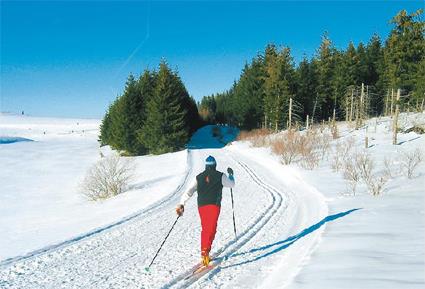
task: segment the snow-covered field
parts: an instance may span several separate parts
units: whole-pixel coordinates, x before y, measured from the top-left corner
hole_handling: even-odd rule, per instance
[[[96,203],[88,201],[81,193],[80,185],[88,168],[101,158],[98,140],[99,120],[38,118],[3,114],[0,118],[0,139],[22,137],[33,140],[32,142],[19,142],[7,144],[0,144],[0,237],[0,260],[28,254],[35,250],[58,244],[104,226],[111,224],[138,212],[159,200],[178,186],[184,176],[187,167],[185,151],[174,154],[155,156],[138,157],[136,161],[136,173],[131,183],[132,190],[115,198]],[[102,152],[107,155],[108,150],[103,147]]]
[[[100,156],[97,139],[99,121],[48,119],[0,115],[0,136],[28,138],[35,141],[0,144],[0,235],[0,288],[281,288],[424,288],[424,274],[425,214],[424,191],[425,164],[421,164],[412,179],[408,179],[399,169],[400,152],[424,148],[425,137],[416,133],[400,134],[400,145],[392,146],[386,118],[379,121],[376,132],[369,126],[370,146],[368,150],[375,160],[377,173],[384,169],[383,158],[391,156],[394,176],[387,184],[381,196],[371,196],[361,184],[355,197],[347,193],[347,182],[330,168],[331,158],[325,159],[317,169],[309,171],[295,165],[283,166],[268,149],[251,147],[245,142],[235,142],[225,147],[211,138],[210,129],[206,128],[196,135],[196,145],[185,151],[159,156],[137,157],[137,173],[132,190],[109,200],[98,203],[87,202],[79,192],[79,184],[86,171]],[[217,254],[218,266],[200,278],[186,278],[199,259],[200,225],[194,197],[187,204],[185,214],[177,224],[149,272],[144,269],[149,263],[176,218],[174,208],[188,181],[202,170],[204,159],[210,154],[218,158],[218,170],[225,171],[228,166],[234,168],[237,186],[234,190],[236,220],[238,237],[234,238],[230,196],[227,189],[224,193],[218,232],[213,247],[213,254]],[[355,148],[362,149],[366,129],[354,131],[341,124],[341,139],[355,137]],[[424,119],[423,114],[405,120],[406,124]],[[222,128],[223,133],[232,133],[230,129]]]

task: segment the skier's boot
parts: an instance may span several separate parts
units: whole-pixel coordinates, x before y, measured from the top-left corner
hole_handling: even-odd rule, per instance
[[[201,263],[202,261],[203,266],[208,266],[210,262],[209,250],[205,249],[204,250],[203,249],[201,253],[202,259]]]

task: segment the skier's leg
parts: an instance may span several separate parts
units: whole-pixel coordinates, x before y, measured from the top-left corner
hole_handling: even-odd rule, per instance
[[[206,205],[198,208],[199,214],[200,214],[202,230],[201,235],[201,249],[202,255],[206,255],[210,252],[212,243],[215,237],[217,225],[218,218],[220,211],[220,207],[216,205]]]
[[[211,249],[212,245],[212,244],[215,238],[217,227],[218,220],[220,213],[220,206],[213,205],[213,206],[211,209],[211,231],[210,231],[211,233],[209,241],[210,241],[209,246]]]
[[[201,229],[201,255],[206,256],[204,255],[208,255],[210,248],[210,244],[209,240],[210,236],[209,231],[209,221],[208,206],[202,206],[198,208],[199,215],[200,215],[202,231]]]

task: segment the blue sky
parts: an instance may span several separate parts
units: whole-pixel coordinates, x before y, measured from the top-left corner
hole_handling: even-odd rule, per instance
[[[126,78],[130,72],[139,75],[146,67],[155,68],[163,56],[171,66],[177,69],[190,94],[198,100],[203,96],[228,89],[239,76],[243,65],[263,49],[268,42],[289,46],[296,62],[305,55],[312,56],[319,45],[323,32],[328,31],[330,38],[338,48],[345,48],[349,41],[367,42],[374,32],[385,39],[392,27],[387,23],[399,10],[406,9],[410,12],[424,7],[423,1],[316,1],[210,2],[204,1],[140,2],[84,1],[41,2],[1,1],[1,66],[0,111],[19,112],[23,110],[28,114],[40,116],[85,117],[102,117],[109,103],[122,92]]]

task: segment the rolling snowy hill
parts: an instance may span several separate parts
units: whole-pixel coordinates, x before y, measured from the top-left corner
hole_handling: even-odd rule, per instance
[[[228,127],[220,127],[221,137],[213,137],[212,127],[205,127],[195,135],[187,150],[167,155],[137,157],[137,174],[129,192],[99,203],[89,202],[80,195],[78,186],[87,169],[100,157],[97,141],[99,121],[48,119],[0,115],[0,137],[24,137],[35,141],[0,144],[0,177],[4,180],[0,184],[1,239],[0,248],[0,288],[339,288],[420,288],[424,287],[424,187],[425,165],[421,164],[411,180],[396,172],[399,153],[424,147],[425,138],[413,132],[400,135],[400,145],[392,146],[387,119],[378,120],[376,132],[369,129],[367,133],[371,140],[369,151],[376,160],[376,170],[384,170],[383,156],[394,155],[395,177],[387,183],[382,196],[371,196],[361,185],[356,196],[348,195],[345,182],[340,173],[332,172],[331,158],[325,159],[317,169],[310,171],[295,165],[284,166],[267,148],[251,148],[247,142],[233,142],[225,147],[238,131]],[[194,196],[187,205],[186,209],[149,272],[145,269],[176,218],[174,209],[189,180],[193,179],[203,168],[205,157],[215,155],[221,172],[230,166],[235,170],[236,184],[234,191],[236,222],[239,236],[234,236],[229,192],[225,189],[217,234],[212,253],[217,255],[219,265],[200,278],[185,279],[199,260],[200,224]],[[354,147],[362,150],[366,127],[356,132],[341,124],[341,139],[355,137]],[[404,122],[423,121],[423,114],[407,116]],[[102,148],[103,154],[111,153],[108,149]]]

